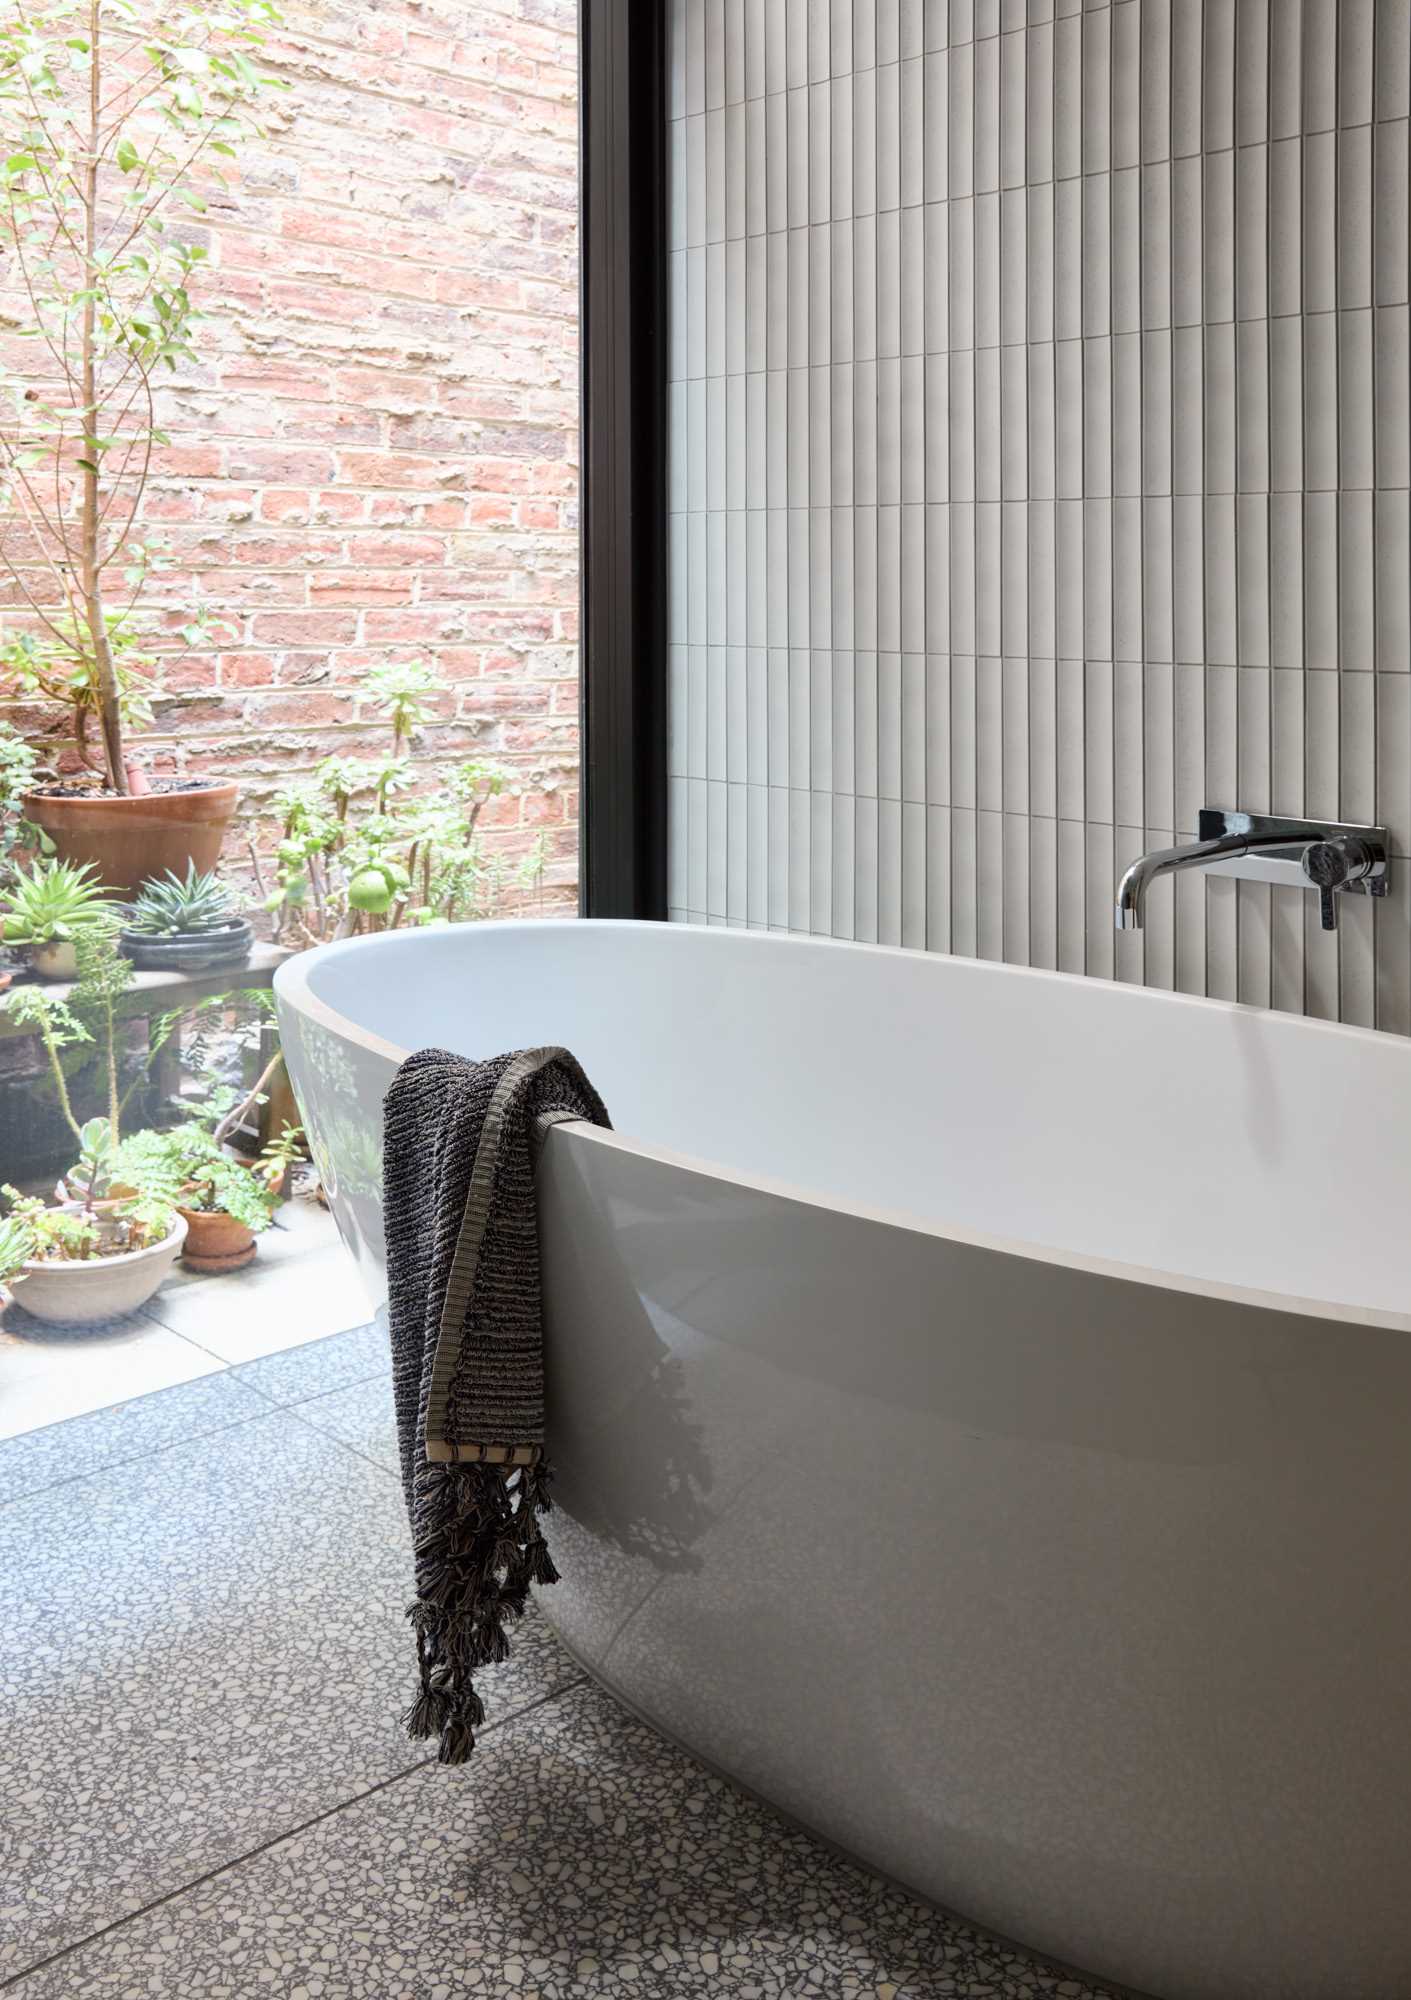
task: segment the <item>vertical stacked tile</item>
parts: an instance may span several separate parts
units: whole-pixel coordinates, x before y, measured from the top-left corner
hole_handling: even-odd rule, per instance
[[[1408,115],[1411,111],[1411,0],[746,0],[672,0],[670,127],[671,914],[924,947],[1133,980],[1411,1032],[1411,379],[1408,375]],[[1155,893],[1147,932],[1118,939],[1109,926],[1114,875],[1140,848],[1192,835],[1204,803],[1387,822],[1401,867],[1386,903],[1347,897],[1335,937],[1302,892],[1188,877]]]

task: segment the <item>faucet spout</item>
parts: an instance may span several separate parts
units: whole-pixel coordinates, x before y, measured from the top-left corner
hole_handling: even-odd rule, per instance
[[[1162,876],[1191,868],[1199,868],[1251,854],[1309,848],[1313,837],[1307,832],[1270,834],[1232,833],[1142,855],[1127,868],[1119,884],[1115,909],[1115,927],[1123,932],[1143,929],[1146,897],[1151,884]]]

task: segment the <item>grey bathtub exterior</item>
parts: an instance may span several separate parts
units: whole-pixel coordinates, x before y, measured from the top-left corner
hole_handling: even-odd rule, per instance
[[[560,1585],[540,1595],[544,1612],[596,1678],[700,1756],[885,1875],[1055,1959],[1170,2000],[1402,2000],[1411,1988],[1411,1627],[1403,1546],[1411,1510],[1411,1345],[1394,1315],[1291,1305],[1226,1286],[1182,1285],[808,1193],[583,1126],[551,1133],[539,1172]],[[313,992],[296,967],[278,991],[285,1046],[341,1229],[377,1300],[383,1283],[375,1150],[380,1100],[401,1049]]]

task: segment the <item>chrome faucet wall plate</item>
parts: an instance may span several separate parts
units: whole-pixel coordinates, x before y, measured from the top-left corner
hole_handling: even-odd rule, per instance
[[[1132,861],[1119,880],[1114,916],[1117,930],[1142,929],[1148,890],[1162,876],[1195,869],[1317,891],[1323,929],[1337,929],[1338,896],[1346,890],[1383,897],[1388,891],[1388,836],[1384,827],[1245,813],[1239,810],[1204,808],[1199,816],[1199,838],[1194,842],[1145,854]]]
[[[1368,851],[1370,863],[1367,875],[1331,885],[1341,890],[1381,897],[1388,893],[1389,834],[1384,827],[1357,823],[1328,822],[1207,807],[1199,812],[1198,837],[1201,842],[1232,836],[1267,838],[1285,835],[1305,839],[1311,845],[1351,840],[1361,843]],[[1295,843],[1285,851],[1250,855],[1209,864],[1208,873],[1304,889],[1320,886],[1305,869],[1302,854]]]

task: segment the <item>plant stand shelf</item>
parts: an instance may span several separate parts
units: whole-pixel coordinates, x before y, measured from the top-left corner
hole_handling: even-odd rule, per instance
[[[38,1078],[25,1043],[31,1039],[38,1049],[38,1031],[13,1024],[0,1004],[0,1178],[39,1189],[72,1159],[72,1140],[47,1092],[39,1098],[33,1094]],[[287,948],[262,943],[255,945],[246,964],[193,973],[137,971],[120,1007],[124,1021],[150,1023],[174,1009],[183,1013],[214,995],[270,988],[277,967],[292,954]],[[149,1059],[148,1074],[131,1112],[135,1123],[150,1122],[160,1104],[176,1096],[180,1078],[180,1052],[183,1031],[179,1028]],[[60,1000],[69,999],[72,983],[46,981],[43,988]],[[258,1131],[241,1131],[240,1142],[256,1151],[265,1136],[262,1123]],[[275,1047],[272,1023],[259,1044]],[[79,1115],[97,1115],[103,1107],[95,1102]],[[296,1120],[297,1112],[284,1107],[281,1114]]]
[[[288,948],[258,942],[245,964],[189,974],[137,971],[123,1002],[123,1013],[132,1018],[146,1011],[163,1012],[227,991],[268,988],[279,965],[292,955]],[[0,1006],[0,1040],[33,1034],[34,1030],[12,1024]],[[58,999],[67,1001],[73,989],[70,982],[44,981],[44,989]]]

